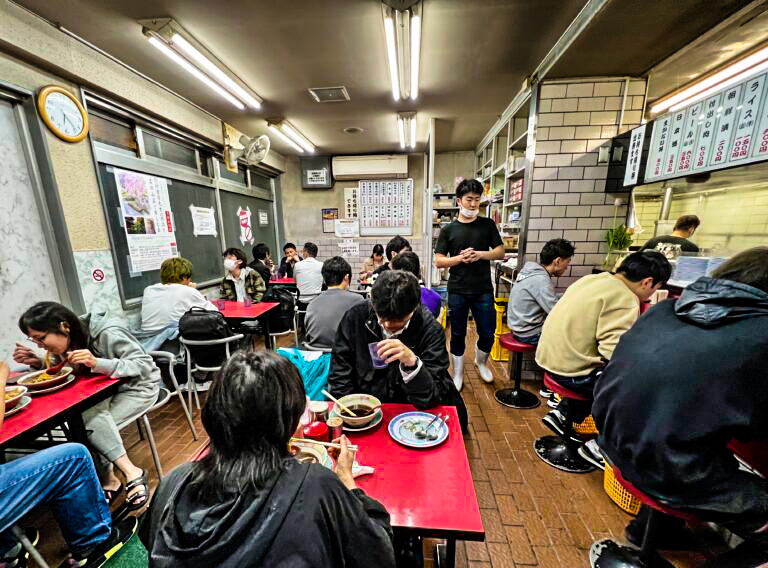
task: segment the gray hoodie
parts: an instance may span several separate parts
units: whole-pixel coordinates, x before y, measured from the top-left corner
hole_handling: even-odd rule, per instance
[[[538,263],[528,261],[520,272],[510,293],[508,308],[507,325],[514,334],[520,337],[530,337],[541,334],[544,321],[553,308],[557,300],[553,284],[549,274],[545,268]]]

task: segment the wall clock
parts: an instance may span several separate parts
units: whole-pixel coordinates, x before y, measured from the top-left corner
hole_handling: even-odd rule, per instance
[[[61,87],[51,85],[41,89],[37,97],[37,104],[38,110],[43,120],[52,133],[61,139],[68,142],[78,142],[84,139],[88,133],[89,126],[87,114],[80,102],[68,91]]]

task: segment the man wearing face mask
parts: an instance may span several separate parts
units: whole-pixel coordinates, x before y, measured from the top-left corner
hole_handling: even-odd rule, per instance
[[[330,393],[337,397],[355,393],[365,393],[377,397],[383,403],[406,403],[425,409],[442,405],[456,405],[463,427],[466,423],[466,411],[460,396],[453,384],[448,369],[448,360],[443,329],[421,303],[419,283],[413,275],[399,270],[391,270],[381,273],[372,288],[371,301],[353,307],[346,312],[339,325],[333,347],[328,385]],[[386,368],[375,368],[369,347],[370,343],[386,364]]]
[[[493,375],[487,364],[494,339],[495,317],[493,290],[490,273],[490,261],[502,259],[504,255],[503,242],[495,223],[489,218],[478,216],[483,189],[481,183],[473,178],[459,183],[456,189],[456,198],[460,209],[458,218],[441,229],[435,250],[435,263],[438,268],[451,268],[448,284],[448,301],[451,329],[450,349],[453,366],[453,380],[457,389],[462,389],[465,342],[468,315],[471,309],[478,336],[475,363],[481,378],[488,383],[493,382]]]

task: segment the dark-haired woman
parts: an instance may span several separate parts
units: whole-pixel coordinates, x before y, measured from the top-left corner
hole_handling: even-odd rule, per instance
[[[157,400],[161,376],[152,359],[128,330],[120,319],[111,317],[104,313],[92,313],[79,317],[66,307],[56,302],[39,302],[27,310],[19,320],[19,328],[37,346],[46,350],[51,364],[64,360],[78,371],[88,370],[122,380],[117,393],[84,412],[83,417],[88,434],[88,440],[107,501],[111,504],[124,489],[113,468],[119,469],[126,481],[125,488],[127,505],[132,511],[145,505],[149,496],[148,478],[146,472],[134,464],[128,457],[117,426],[126,420],[149,409]],[[42,368],[44,362],[31,350],[17,343],[13,356],[15,361],[36,368]]]
[[[373,248],[372,254],[365,262],[362,270],[359,275],[361,281],[370,278],[374,271],[384,264],[384,247],[380,244],[376,244]]]
[[[140,536],[149,553],[149,566],[157,568],[173,567],[182,568],[218,566],[255,567],[393,567],[395,563],[388,514],[383,506],[357,489],[351,471],[353,457],[343,436],[335,474],[319,464],[298,463],[289,452],[289,440],[297,427],[306,402],[304,387],[296,367],[286,359],[265,351],[247,352],[239,351],[229,360],[211,389],[202,412],[202,420],[211,442],[209,454],[198,462],[184,464],[162,480],[153,498],[149,514],[140,531]]]

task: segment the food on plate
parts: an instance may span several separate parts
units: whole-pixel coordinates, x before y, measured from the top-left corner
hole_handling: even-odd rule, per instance
[[[70,372],[64,368],[53,374],[50,374],[46,372],[40,374],[25,381],[25,383],[30,384],[36,384],[44,382],[53,379],[57,378]]]

